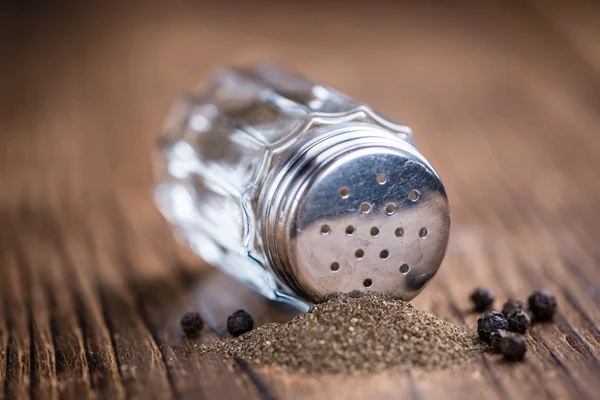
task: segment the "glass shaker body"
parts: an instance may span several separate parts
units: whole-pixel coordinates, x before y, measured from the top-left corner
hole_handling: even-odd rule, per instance
[[[450,228],[450,209],[444,186],[433,168],[417,149],[410,129],[380,116],[368,107],[340,93],[286,72],[273,65],[261,65],[250,69],[221,69],[214,72],[206,87],[186,94],[174,105],[166,122],[158,156],[158,182],[155,189],[155,198],[161,211],[191,248],[207,262],[240,280],[270,299],[286,301],[304,309],[336,292],[379,292],[407,300],[415,296],[436,272],[444,256]]]

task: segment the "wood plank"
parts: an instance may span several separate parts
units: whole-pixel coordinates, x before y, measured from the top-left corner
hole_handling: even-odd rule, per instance
[[[127,217],[131,214],[125,210],[120,212],[120,205],[118,209],[118,225],[123,227],[126,239],[123,243],[128,250],[123,256],[123,264],[130,268],[129,272],[132,278],[130,285],[136,296],[140,312],[160,349],[169,374],[169,379],[177,398],[196,398],[200,395],[204,398],[264,398],[253,381],[234,360],[221,361],[201,358],[199,354],[201,344],[208,344],[220,338],[207,324],[201,337],[197,339],[185,338],[180,327],[180,320],[184,313],[190,311],[198,311],[198,307],[188,293],[205,278],[201,273],[191,278],[188,271],[180,269],[177,260],[172,259],[175,253],[170,242],[163,240],[163,235],[150,235],[148,231],[142,230]],[[153,221],[157,224],[163,225],[155,210],[152,206],[146,221]],[[143,279],[150,274],[153,279]],[[141,265],[144,270],[138,270]],[[159,291],[162,296],[156,296]]]
[[[482,270],[485,265],[477,257],[476,248],[471,247],[468,256],[455,248],[453,253],[447,256],[445,268],[430,290],[439,293],[436,300],[438,304],[435,308],[435,313],[439,315],[452,315],[455,323],[466,324],[471,330],[476,330],[477,320],[480,314],[472,312],[468,294],[477,286],[489,287],[499,294],[496,287],[485,279],[479,280],[481,277],[477,270]],[[473,371],[462,378],[461,385],[465,385],[464,396],[479,386],[479,396],[489,396],[488,390],[493,388],[493,396],[500,398],[513,398],[522,396],[533,398],[542,398],[546,387],[537,379],[534,368],[529,357],[526,364],[514,366],[503,363],[500,356],[492,355],[486,357]],[[415,305],[428,308],[427,304],[421,305],[424,300],[418,299]],[[465,372],[471,369],[463,368]]]
[[[84,333],[79,323],[76,300],[74,296],[72,283],[68,277],[68,272],[65,268],[65,260],[61,257],[60,250],[55,247],[52,239],[51,243],[41,244],[44,248],[43,254],[45,259],[44,263],[45,269],[46,289],[49,296],[50,318],[56,362],[56,373],[60,398],[88,398],[91,388],[88,364],[86,356]],[[53,234],[61,234],[55,230]]]
[[[527,4],[498,2],[436,7],[429,3],[382,8],[365,5],[339,14],[331,24],[331,14],[289,4],[270,4],[274,14],[265,14],[250,6],[200,12],[194,7],[88,11],[49,18],[23,17],[2,30],[10,40],[11,63],[0,67],[4,75],[14,78],[2,83],[0,117],[5,133],[0,139],[0,207],[13,219],[12,228],[2,228],[9,236],[18,233],[22,251],[4,242],[0,316],[0,396],[53,394],[53,380],[61,397],[143,397],[149,392],[159,397],[244,397],[261,398],[460,397],[594,398],[598,390],[600,339],[600,252],[596,243],[600,221],[598,109],[598,31],[592,22],[600,9],[586,0],[567,5],[532,0]],[[413,126],[422,149],[441,172],[452,201],[455,225],[448,255],[440,274],[416,301],[414,305],[475,329],[477,315],[469,312],[468,292],[478,284],[495,289],[499,304],[510,295],[522,298],[538,286],[550,287],[560,298],[556,323],[537,326],[527,338],[530,347],[526,363],[511,366],[492,356],[463,370],[426,373],[390,371],[362,378],[331,375],[317,377],[243,363],[199,360],[197,346],[225,336],[224,318],[241,304],[256,316],[257,324],[292,317],[221,275],[203,276],[201,264],[193,257],[181,262],[182,253],[152,205],[149,151],[171,98],[207,71],[210,65],[275,57],[286,65],[352,95]],[[200,310],[213,327],[198,340],[182,339],[178,319],[185,310]],[[116,218],[114,200],[117,196],[125,216]],[[26,203],[31,216],[14,215]],[[57,370],[52,369],[53,348]]]
[[[510,243],[502,248],[502,252],[494,252],[494,256],[503,253],[510,254],[531,252],[533,243],[525,250],[521,250],[523,247],[522,241],[532,241],[526,237],[535,237],[537,249],[546,253],[547,256],[550,249],[540,245],[540,240],[539,233],[546,229],[543,225],[527,232],[522,236],[515,240],[510,238],[515,236],[513,231],[502,222],[504,221],[499,221],[500,226],[504,225],[506,232],[493,231],[497,235],[494,241],[497,244],[503,242],[498,240],[498,237],[505,237],[504,241]],[[518,264],[519,260],[514,260],[507,259],[506,262],[498,263],[498,272],[488,278],[494,280],[502,282],[502,278],[517,280],[521,279],[521,285],[523,274],[519,271],[512,273],[511,268]],[[550,359],[546,358],[546,364],[551,364],[552,361],[560,363],[556,366],[561,369],[565,369],[565,363],[556,353],[555,345],[560,346],[560,342],[557,342],[556,337],[554,337],[540,343],[549,353]],[[565,372],[570,385],[581,396],[581,390],[580,385],[572,379],[567,370]],[[528,292],[534,288],[530,286],[528,289],[521,289],[522,297],[525,297]],[[538,254],[531,256],[533,262],[541,262]],[[531,271],[538,266],[534,265],[528,265],[524,270]],[[482,263],[479,262],[470,264],[472,269],[479,267]],[[529,280],[532,285],[535,281],[538,285],[544,280],[540,279]],[[576,363],[572,365],[577,371],[582,366]],[[486,243],[485,239],[480,238],[479,241]],[[589,396],[594,391],[587,391]],[[483,268],[484,271],[491,270],[488,268]],[[470,249],[472,254],[474,249]]]
[[[5,390],[7,363],[7,353],[9,337],[8,324],[5,307],[6,301],[0,290],[0,300],[2,301],[2,305],[0,308],[0,399],[4,399],[5,395]],[[2,272],[6,268],[7,258],[7,253],[5,247],[0,245],[0,261]]]
[[[54,399],[58,398],[58,388],[56,372],[56,359],[51,322],[50,298],[47,292],[48,286],[44,275],[49,266],[46,259],[42,260],[35,259],[34,254],[40,254],[38,245],[39,237],[26,232],[23,227],[28,221],[24,218],[19,219],[20,226],[12,225],[11,230],[17,233],[18,241],[14,240],[12,246],[21,272],[27,276],[27,284],[23,291],[29,296],[29,333],[31,337],[30,359],[31,375],[31,381],[30,394],[32,398],[43,398]],[[29,247],[24,245],[30,243]]]
[[[518,397],[520,390],[533,398],[552,397],[560,398],[564,397],[581,396],[579,389],[569,376],[557,367],[552,357],[533,340],[531,336],[527,336],[529,348],[529,353],[525,364],[515,366],[496,362],[495,366],[499,373],[499,378],[502,383],[511,393],[511,397]],[[498,297],[496,307],[500,308],[503,302],[510,296],[525,299],[532,289],[528,288],[515,288],[513,282],[520,281],[520,275],[512,272],[509,265],[516,261],[510,259],[510,253],[495,251],[488,256],[487,241],[479,251],[471,252],[481,256],[468,261],[464,260],[461,266],[468,271],[481,270],[489,270],[494,271],[492,275],[482,279],[482,285],[493,289]],[[555,378],[547,382],[539,378],[551,372]],[[457,282],[451,282],[452,288],[457,287]],[[506,249],[505,244],[501,244],[502,251]]]
[[[100,292],[102,307],[105,311],[106,323],[110,332],[121,377],[128,397],[137,398],[143,398],[147,396],[154,398],[169,398],[173,395],[168,381],[166,368],[163,362],[161,353],[137,308],[135,298],[127,286],[128,277],[123,275],[119,270],[127,267],[116,261],[112,257],[96,252],[96,261],[101,282]],[[123,242],[119,242],[116,246],[121,246]]]
[[[595,77],[590,78],[597,81],[600,70],[600,45],[597,40],[600,34],[597,22],[600,17],[600,10],[592,0],[584,0],[572,1],[567,4],[559,1],[549,1],[529,0],[533,13],[537,14],[540,22],[548,25],[548,29],[556,30],[556,36],[563,42],[563,46],[568,48],[580,58],[579,63],[586,64],[595,71]]]
[[[504,232],[498,232],[496,228],[490,226],[488,232],[473,236],[467,232],[464,238],[458,238],[459,241],[464,242],[463,247],[467,254],[461,254],[457,262],[453,262],[452,252],[449,256],[447,267],[442,272],[443,278],[439,281],[447,283],[448,287],[456,291],[457,296],[461,296],[462,303],[458,310],[467,307],[468,302],[466,294],[477,285],[481,285],[493,288],[499,296],[502,301],[508,297],[517,295],[524,299],[533,288],[522,288],[518,290],[511,289],[503,280],[507,279],[519,281],[520,274],[511,272],[510,266],[515,264],[516,260],[511,260],[509,255],[519,248],[518,241],[512,241],[508,238],[515,234],[510,231]],[[550,386],[554,394],[564,393],[568,388],[573,386],[573,382],[565,382],[567,388],[557,385],[557,381],[553,381],[540,387],[539,379],[536,378],[540,371],[546,371],[552,364],[551,360],[547,359],[540,364],[538,360],[530,357],[527,359],[532,362],[530,376],[525,376],[520,372],[516,380],[525,378],[529,381],[529,385],[522,384],[516,385],[510,383],[515,381],[514,376],[510,373],[510,379],[503,379],[505,387],[512,388],[527,392],[528,388],[537,386],[537,394],[544,391]],[[502,251],[495,251],[488,261],[487,248],[493,244],[497,247],[502,245]],[[519,368],[506,369],[501,367],[506,372],[519,371]],[[574,393],[565,392],[571,396]],[[505,245],[508,241],[512,245]],[[471,325],[475,326],[473,319]],[[491,262],[497,258],[500,260]],[[457,281],[456,276],[461,278]],[[501,302],[496,305],[500,307]]]
[[[4,392],[7,398],[24,398],[29,396],[31,379],[29,319],[30,318],[27,301],[24,297],[26,291],[23,286],[20,269],[13,251],[6,253],[2,270],[3,277],[0,281],[0,292],[3,296],[3,302],[5,309],[8,332],[8,341],[6,351],[6,371]]]
[[[197,398],[201,393],[203,398],[261,398],[254,383],[233,360],[220,361],[200,358],[200,344],[207,344],[220,338],[207,325],[201,339],[187,339],[183,337],[179,321],[184,312],[197,310],[195,306],[179,294],[184,293],[184,288],[179,286],[172,286],[166,282],[162,282],[159,287],[164,296],[158,298],[154,295],[156,288],[145,286],[139,288],[140,306],[144,312],[147,323],[152,331],[163,353],[163,357],[167,365],[171,382],[178,396],[182,398]]]
[[[524,245],[511,242],[511,251],[516,254],[523,253],[522,258],[527,260],[525,266],[521,260],[520,276],[533,285],[539,285],[543,282],[549,283],[559,293],[570,293],[571,301],[579,305],[585,304],[589,307],[593,307],[593,302],[586,296],[579,295],[585,293],[585,285],[578,288],[569,284],[573,280],[571,275],[561,267],[560,263],[565,254],[585,254],[589,251],[582,244],[586,241],[584,237],[564,241],[571,234],[571,229],[567,229],[559,235],[548,230],[548,226],[569,226],[574,224],[569,219],[577,220],[583,217],[568,212],[564,215],[558,214],[549,220],[547,216],[543,217],[534,212],[532,216],[532,224],[531,235],[519,239],[531,245],[525,250],[521,250]],[[571,321],[577,315],[574,309],[569,307],[569,302],[561,301],[565,306],[566,314],[560,313],[557,317],[557,328],[572,349],[564,349],[561,357],[557,348],[561,348],[562,341],[557,341],[555,337],[549,337],[546,341],[557,346],[551,346],[547,349],[567,368],[570,367],[578,371],[582,370],[581,361],[588,365],[582,368],[586,370],[576,375],[583,375],[588,371],[597,371],[598,362],[593,352],[597,352],[596,344],[582,337],[594,338],[596,329],[589,316],[587,317],[586,334],[579,334]],[[510,197],[515,198],[515,194],[520,190],[519,186],[507,182],[506,187]],[[575,128],[575,132],[583,130],[581,122],[586,122],[590,118],[576,119],[570,117]],[[597,219],[597,215],[588,212],[586,217],[590,227],[594,225],[592,221]],[[578,361],[573,359],[573,349],[583,357]],[[569,243],[578,243],[575,253],[568,247]],[[596,388],[590,387],[587,393],[593,393]],[[588,194],[597,198],[597,187],[594,193]],[[541,336],[537,336],[545,346],[545,342]],[[552,273],[543,273],[551,268]],[[585,210],[589,207],[582,207],[578,210]],[[536,253],[532,254],[532,249],[537,249]],[[567,358],[566,362],[562,362],[562,358]],[[590,164],[596,162],[589,159]],[[564,286],[571,286],[570,290]],[[530,238],[536,237],[535,241]]]
[[[119,399],[125,397],[125,390],[122,383],[110,333],[105,321],[100,297],[97,287],[95,268],[98,268],[93,257],[93,249],[85,236],[85,231],[72,237],[67,237],[65,242],[56,243],[62,250],[62,259],[67,264],[70,275],[77,307],[78,318],[84,337],[85,352],[89,371],[91,389],[101,398]],[[82,232],[76,228],[75,232]]]
[[[295,374],[275,368],[261,367],[255,370],[262,379],[272,387],[277,398],[284,399],[314,399],[316,395],[320,398],[360,399],[365,397],[372,398],[415,398],[410,392],[407,373],[395,371],[387,371],[383,373],[373,374],[360,379],[351,376],[326,374],[319,376],[307,374]]]

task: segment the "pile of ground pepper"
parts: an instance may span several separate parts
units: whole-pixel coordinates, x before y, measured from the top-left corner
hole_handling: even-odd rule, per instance
[[[421,368],[436,369],[461,365],[481,358],[483,347],[477,336],[466,328],[443,321],[402,301],[394,300],[378,295],[352,296],[338,295],[283,324],[269,323],[237,338],[228,338],[203,349],[204,355],[222,358],[236,357],[255,364],[276,365],[287,369],[306,372],[363,373],[375,372],[394,367],[405,369]]]

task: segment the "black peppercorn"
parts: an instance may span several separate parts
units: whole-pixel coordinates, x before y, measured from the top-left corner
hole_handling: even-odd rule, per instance
[[[506,317],[508,324],[508,330],[512,332],[517,332],[522,334],[525,333],[531,324],[531,320],[527,312],[523,310],[515,310],[508,314]]]
[[[474,310],[480,312],[486,311],[486,310],[490,309],[493,303],[495,297],[494,293],[484,288],[477,288],[471,293],[470,298],[474,305]]]
[[[520,361],[524,359],[526,351],[527,351],[525,339],[523,335],[516,333],[508,332],[500,338],[500,351],[504,357],[505,361],[513,362]]]
[[[251,315],[244,310],[238,310],[228,317],[227,322],[227,329],[230,334],[235,337],[239,336],[243,334],[252,330],[254,325],[254,321]]]
[[[500,330],[506,330],[508,326],[507,320],[505,318],[500,312],[491,311],[484,314],[478,319],[477,326],[478,334],[481,340],[485,341],[489,341],[491,333]]]
[[[556,306],[557,306],[555,297],[547,290],[540,290],[531,294],[528,299],[529,309],[535,322],[543,321],[547,321],[552,319],[556,310]]]
[[[501,312],[506,316],[507,316],[512,312],[518,310],[522,310],[527,311],[527,306],[524,301],[517,300],[513,298],[509,298],[504,304]]]
[[[500,352],[500,340],[505,336],[509,333],[508,332],[504,330],[499,330],[491,333],[490,338],[490,344],[494,352]]]
[[[182,328],[184,332],[187,337],[199,337],[204,325],[203,321],[200,316],[197,312],[186,312],[180,322]]]

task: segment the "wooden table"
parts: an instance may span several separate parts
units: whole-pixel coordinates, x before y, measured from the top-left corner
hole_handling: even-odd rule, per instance
[[[420,6],[313,2],[285,5],[277,2],[207,5],[178,4],[53,10],[45,7],[4,12],[0,18],[1,55],[0,74],[0,398],[28,397],[330,399],[369,398],[582,398],[597,399],[600,388],[600,245],[600,9],[590,1],[561,2],[539,0],[523,2],[478,2],[444,6],[419,2]],[[413,305],[474,329],[477,315],[469,313],[468,293],[478,284],[495,290],[498,306],[509,296],[524,298],[535,288],[546,287],[557,295],[560,307],[554,324],[535,325],[529,336],[526,362],[510,366],[492,355],[467,368],[429,373],[393,371],[362,377],[303,375],[237,361],[211,362],[198,358],[198,346],[223,337],[225,317],[240,306],[249,309],[260,323],[290,319],[291,311],[272,305],[205,265],[173,239],[172,233],[153,205],[151,152],[168,108],[174,97],[218,64],[243,64],[271,58],[321,83],[329,84],[413,127],[423,152],[441,173],[452,201],[454,226],[447,257],[438,275]],[[178,320],[185,311],[199,309],[210,326],[199,340],[183,340]]]

